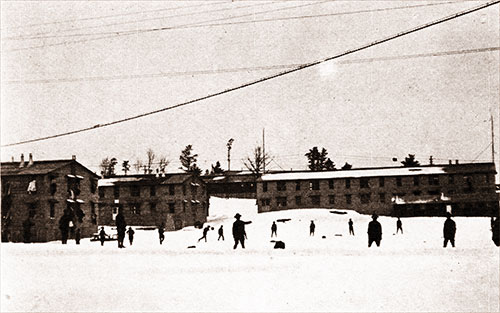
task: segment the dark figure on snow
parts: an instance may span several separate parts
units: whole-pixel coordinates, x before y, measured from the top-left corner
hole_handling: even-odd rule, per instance
[[[455,247],[455,240],[456,226],[455,222],[451,219],[451,213],[447,212],[446,214],[447,218],[444,224],[443,230],[444,242],[443,247],[447,247],[448,240],[449,242],[450,240],[452,247]]]
[[[164,233],[164,225],[163,223],[158,227],[158,231],[160,244],[161,245],[165,238]]]
[[[203,235],[202,237],[198,239],[198,242],[202,240],[203,239],[204,239],[206,243],[207,241],[207,236],[209,229],[210,231],[210,226],[206,226],[203,231]]]
[[[118,247],[121,248],[125,248],[123,244],[125,236],[126,230],[126,222],[124,216],[122,212],[122,209],[119,209],[119,213],[116,216],[116,223],[118,239]]]
[[[492,239],[496,246],[500,246],[500,218],[498,217],[492,221],[492,229],[491,227],[492,233]]]
[[[75,232],[75,241],[78,246],[80,244],[81,236],[81,232],[80,228],[77,228]]]
[[[222,237],[223,242],[224,241],[223,226],[222,224],[218,230],[219,237],[218,238],[218,242]]]
[[[69,223],[70,225],[71,217],[68,211],[69,210],[65,210],[63,216],[60,218],[59,223],[59,228],[61,232],[61,233],[62,244],[67,244],[68,236],[70,228]]]
[[[373,221],[369,222],[368,229],[368,247],[371,247],[372,243],[375,242],[377,246],[377,247],[381,245],[380,244],[382,237],[382,229],[381,225],[377,220],[378,216],[377,214],[373,214],[372,216],[372,220]]]
[[[314,236],[315,231],[315,227],[316,227],[313,221],[311,221],[310,228],[310,236]]]
[[[271,227],[272,234],[271,232],[271,237],[272,239],[273,235],[277,237],[277,226],[275,222],[273,220],[273,223]]]
[[[235,243],[233,249],[237,248],[238,243],[240,243],[242,248],[245,248],[244,243],[246,237],[245,226],[246,224],[250,224],[252,222],[250,221],[241,221],[240,218],[241,216],[238,212],[235,216],[236,220],[233,224],[232,232]]]
[[[129,227],[129,228],[126,233],[128,234],[129,240],[130,245],[134,244],[133,243],[135,231],[131,228],[133,227]]]
[[[101,227],[101,229],[99,233],[99,237],[101,244],[101,246],[103,246],[107,235],[104,230],[104,227]]]
[[[398,231],[401,231],[401,234],[403,234],[402,223],[402,222],[398,216],[397,220],[396,225],[397,223],[397,229],[396,233],[397,235]]]
[[[349,224],[349,234],[354,236],[355,235],[354,232],[353,223],[352,219],[349,219],[348,226]]]

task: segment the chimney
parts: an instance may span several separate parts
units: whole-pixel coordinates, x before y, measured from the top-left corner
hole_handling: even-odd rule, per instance
[[[452,165],[452,160],[450,158],[449,163],[449,165]]]
[[[76,155],[72,155],[72,160],[75,160],[76,162]]]
[[[34,164],[33,157],[32,153],[29,153],[29,161],[27,167],[29,167],[33,165]]]
[[[457,158],[455,161],[455,164],[459,164],[459,160]]]
[[[14,163],[15,159],[14,160],[14,156],[11,157],[11,162]]]
[[[24,154],[21,154],[21,158],[19,168],[21,168],[25,167],[24,156]]]

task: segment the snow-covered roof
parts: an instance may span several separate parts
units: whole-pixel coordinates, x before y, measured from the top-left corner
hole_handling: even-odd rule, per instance
[[[264,181],[293,180],[303,180],[324,179],[347,178],[372,177],[387,176],[401,176],[424,175],[431,175],[448,173],[443,166],[437,166],[433,167],[410,167],[388,168],[374,169],[352,170],[325,171],[311,172],[300,172],[278,173],[273,173],[262,175],[261,178]]]
[[[119,178],[107,178],[101,179],[98,181],[98,185],[99,187],[108,186],[114,186],[116,182],[137,182],[142,180],[142,178],[138,177],[121,177]]]

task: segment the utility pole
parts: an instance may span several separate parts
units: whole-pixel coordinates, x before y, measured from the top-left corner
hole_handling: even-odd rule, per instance
[[[228,171],[230,171],[230,151],[232,147],[232,142],[233,144],[234,140],[232,137],[227,143],[228,155]]]
[[[493,115],[490,111],[491,130],[491,137],[492,155],[492,161],[494,165],[495,163],[495,156],[494,139],[494,126]]]
[[[266,159],[265,148],[265,130],[263,127],[263,140],[262,138],[263,142],[263,174],[265,174]]]

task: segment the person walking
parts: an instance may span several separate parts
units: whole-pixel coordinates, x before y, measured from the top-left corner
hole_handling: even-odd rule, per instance
[[[75,232],[75,241],[78,246],[80,244],[81,236],[81,232],[80,228],[77,228]]]
[[[310,236],[314,236],[315,230],[316,225],[315,225],[313,221],[311,219],[310,228]]]
[[[244,249],[245,248],[244,243],[246,235],[245,226],[246,225],[252,223],[251,221],[242,221],[240,220],[241,216],[238,212],[235,216],[236,221],[233,223],[232,232],[235,243],[233,249],[237,248],[238,243],[240,243],[242,248]]]
[[[134,238],[135,231],[131,228],[133,227],[129,227],[129,228],[126,233],[128,234],[130,246],[132,246]]]
[[[218,242],[222,237],[223,242],[224,241],[223,226],[222,224],[218,230],[218,233],[219,237],[218,238]]]
[[[116,219],[115,221],[117,229],[118,241],[118,247],[121,248],[125,248],[123,244],[125,236],[126,228],[126,222],[121,208],[120,207],[117,216],[116,214]]]
[[[448,241],[451,243],[452,247],[455,247],[455,240],[456,226],[455,222],[451,219],[451,213],[447,212],[446,215],[447,219],[445,221],[443,229],[443,234],[444,240],[443,247],[446,248],[447,246]]]
[[[369,223],[368,228],[368,247],[372,247],[371,246],[374,241],[379,248],[382,237],[382,229],[381,224],[377,221],[378,215],[373,213],[372,217],[372,221]]]
[[[348,223],[349,227],[349,234],[354,236],[354,232],[353,223],[352,219],[350,218]]]
[[[164,233],[164,223],[162,223],[158,228],[159,239],[160,245],[162,245],[162,241],[163,242],[165,238]]]
[[[271,227],[271,237],[272,239],[273,235],[277,237],[277,226],[274,220],[273,223]]]
[[[210,231],[210,227],[209,225],[205,227],[203,231],[203,235],[202,237],[198,239],[198,243],[199,242],[203,239],[204,239],[206,243],[207,241],[207,236],[209,229]]]
[[[397,235],[398,231],[401,231],[401,234],[403,234],[402,224],[402,220],[401,222],[400,217],[398,217],[397,220],[396,225],[397,223],[397,229],[396,233]]]
[[[101,244],[101,246],[103,246],[107,235],[105,232],[104,227],[101,227],[101,229],[99,233],[99,237]]]

